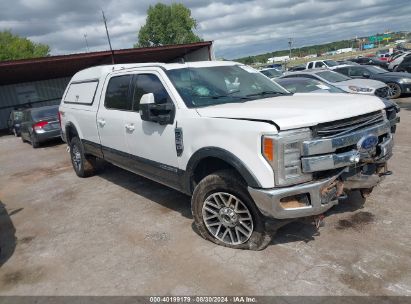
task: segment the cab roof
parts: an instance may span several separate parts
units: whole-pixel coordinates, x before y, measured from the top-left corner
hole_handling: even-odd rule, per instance
[[[229,61],[199,61],[195,62],[175,63],[162,63],[158,62],[144,63],[119,64],[109,65],[104,65],[92,67],[82,70],[78,72],[72,77],[71,82],[78,82],[96,79],[104,78],[110,73],[119,71],[124,70],[131,70],[146,67],[159,67],[165,70],[169,70],[192,67],[193,68],[205,67],[220,66],[226,66],[239,65],[240,63]]]

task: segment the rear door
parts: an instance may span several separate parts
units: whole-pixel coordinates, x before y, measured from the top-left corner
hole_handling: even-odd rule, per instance
[[[366,69],[362,67],[356,66],[352,66],[350,67],[349,68],[349,72],[348,70],[349,75],[348,76],[352,78],[364,78],[364,72],[366,72]]]
[[[104,100],[101,103],[97,115],[97,126],[99,133],[103,153],[105,159],[121,166],[127,166],[128,160],[128,149],[125,136],[126,131],[125,127],[126,115],[131,111],[130,90],[130,86],[132,78],[132,75],[114,75],[105,83],[105,87],[103,89],[103,96]]]

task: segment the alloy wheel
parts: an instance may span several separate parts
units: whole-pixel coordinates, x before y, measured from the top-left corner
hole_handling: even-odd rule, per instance
[[[387,84],[388,88],[388,97],[391,98],[395,98],[400,96],[401,94],[401,89],[398,84],[394,83],[389,83]]]
[[[76,168],[76,170],[80,170],[81,166],[81,154],[79,149],[77,145],[73,145],[72,148],[72,157],[73,163]]]
[[[253,233],[254,227],[252,216],[247,206],[237,197],[231,194],[223,192],[216,192],[207,197],[203,204],[202,211],[203,220],[210,234],[217,239],[229,245],[239,245],[247,242]]]

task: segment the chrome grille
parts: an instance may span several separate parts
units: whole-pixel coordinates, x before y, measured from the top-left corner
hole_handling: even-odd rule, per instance
[[[330,138],[346,134],[355,131],[370,127],[378,124],[384,122],[384,117],[382,111],[374,112],[350,118],[327,123],[320,124],[313,128],[313,132],[315,137],[326,138]]]
[[[374,94],[379,97],[384,98],[388,96],[388,92],[389,88],[386,86],[375,90],[375,93]]]

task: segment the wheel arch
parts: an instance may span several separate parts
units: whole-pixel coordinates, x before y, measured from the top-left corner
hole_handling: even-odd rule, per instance
[[[79,137],[80,137],[79,132],[78,132],[76,127],[72,122],[68,122],[65,126],[65,136],[67,144],[70,144],[71,139],[76,136]]]
[[[232,153],[224,149],[216,147],[205,147],[195,152],[191,157],[187,165],[184,182],[184,188],[187,193],[192,194],[197,183],[204,177],[209,174],[222,169],[232,169],[237,172],[246,184],[251,187],[261,188],[261,185],[249,168],[236,156]]]

